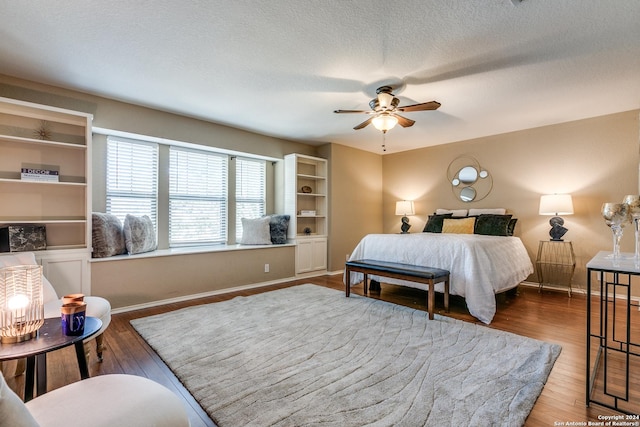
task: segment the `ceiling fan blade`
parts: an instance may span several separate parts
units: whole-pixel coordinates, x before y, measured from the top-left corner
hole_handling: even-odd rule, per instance
[[[393,115],[398,119],[398,124],[405,128],[407,127],[411,127],[415,122],[415,121],[396,114]]]
[[[368,114],[372,113],[370,111],[360,110],[342,110],[338,109],[340,110],[334,110],[334,113],[342,114],[343,113],[364,113]]]
[[[374,117],[371,117],[353,128],[354,130],[358,130],[363,128],[370,124],[373,118]]]
[[[428,102],[406,106],[398,107],[396,111],[407,112],[421,111],[430,110],[434,110],[438,109],[441,105],[439,102],[435,101]]]

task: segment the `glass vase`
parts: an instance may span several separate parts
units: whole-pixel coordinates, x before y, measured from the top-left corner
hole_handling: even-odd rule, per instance
[[[611,228],[613,237],[613,251],[612,255],[613,259],[620,259],[620,243],[623,233],[624,226],[630,222],[629,208],[627,204],[623,203],[604,203],[602,206],[601,213],[607,225]]]

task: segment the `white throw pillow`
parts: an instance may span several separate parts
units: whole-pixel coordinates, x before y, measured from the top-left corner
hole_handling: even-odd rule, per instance
[[[477,216],[482,214],[486,214],[503,215],[506,213],[506,209],[502,208],[488,209],[484,208],[486,209],[469,209],[469,216]]]
[[[271,245],[272,243],[270,233],[270,217],[264,217],[255,219],[241,218],[243,230],[242,237],[240,241],[241,244],[252,245]]]
[[[454,217],[466,217],[467,215],[467,210],[465,209],[452,210],[446,209],[437,209],[435,213],[438,215],[447,214],[451,213],[453,218]]]

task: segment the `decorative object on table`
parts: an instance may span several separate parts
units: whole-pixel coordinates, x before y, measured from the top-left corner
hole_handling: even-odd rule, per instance
[[[613,251],[612,255],[613,259],[620,259],[620,241],[623,235],[623,228],[630,222],[629,209],[627,204],[623,203],[604,203],[601,208],[601,212],[606,224],[611,228],[613,236]]]
[[[453,160],[450,164],[447,171],[447,179],[451,184],[454,195],[461,201],[466,202],[479,201],[483,199],[490,193],[493,183],[492,178],[488,171],[482,168],[478,161],[474,158],[469,156],[463,155]]]
[[[312,231],[310,227],[305,227],[303,231],[305,235],[310,235]]]
[[[52,127],[51,123],[45,120],[41,120],[38,128],[33,131],[33,138],[41,140],[52,140]]]
[[[69,336],[78,336],[83,335],[86,315],[86,302],[80,301],[65,303],[63,297],[63,304],[61,308],[61,324],[64,335]]]
[[[628,195],[624,198],[623,202],[628,206],[629,214],[634,226],[635,236],[635,257],[636,261],[640,261],[640,195]]]
[[[415,214],[413,201],[396,201],[396,215],[402,216],[401,221],[402,223],[401,228],[402,234],[407,234],[410,227],[408,215],[413,215]]]
[[[34,225],[26,224],[24,225],[14,224],[0,227],[0,252],[24,252],[46,250],[46,230],[44,225]]]
[[[44,323],[44,294],[42,280],[42,267],[38,265],[21,265],[2,268],[0,270],[0,338],[2,343],[13,343],[25,341],[35,337],[38,330]]]
[[[303,186],[301,189],[302,193],[312,193],[312,191],[313,191],[311,187],[307,186]]]
[[[562,241],[562,238],[568,229],[564,227],[564,219],[558,215],[569,215],[574,213],[572,199],[571,195],[567,194],[553,194],[549,195],[542,195],[540,199],[539,210],[539,215],[552,215],[552,218],[548,221],[551,227],[549,234],[552,241]]]

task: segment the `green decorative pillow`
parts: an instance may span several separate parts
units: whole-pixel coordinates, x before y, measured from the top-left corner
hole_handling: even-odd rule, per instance
[[[445,218],[452,218],[452,213],[447,214],[443,214],[439,215],[435,214],[428,217],[428,220],[422,232],[440,233],[442,232],[443,222]]]
[[[508,228],[512,215],[482,214],[477,217],[474,233],[481,235],[508,236]]]
[[[517,222],[517,218],[511,218],[508,225],[507,230],[507,235],[510,236],[514,236],[515,228]]]

